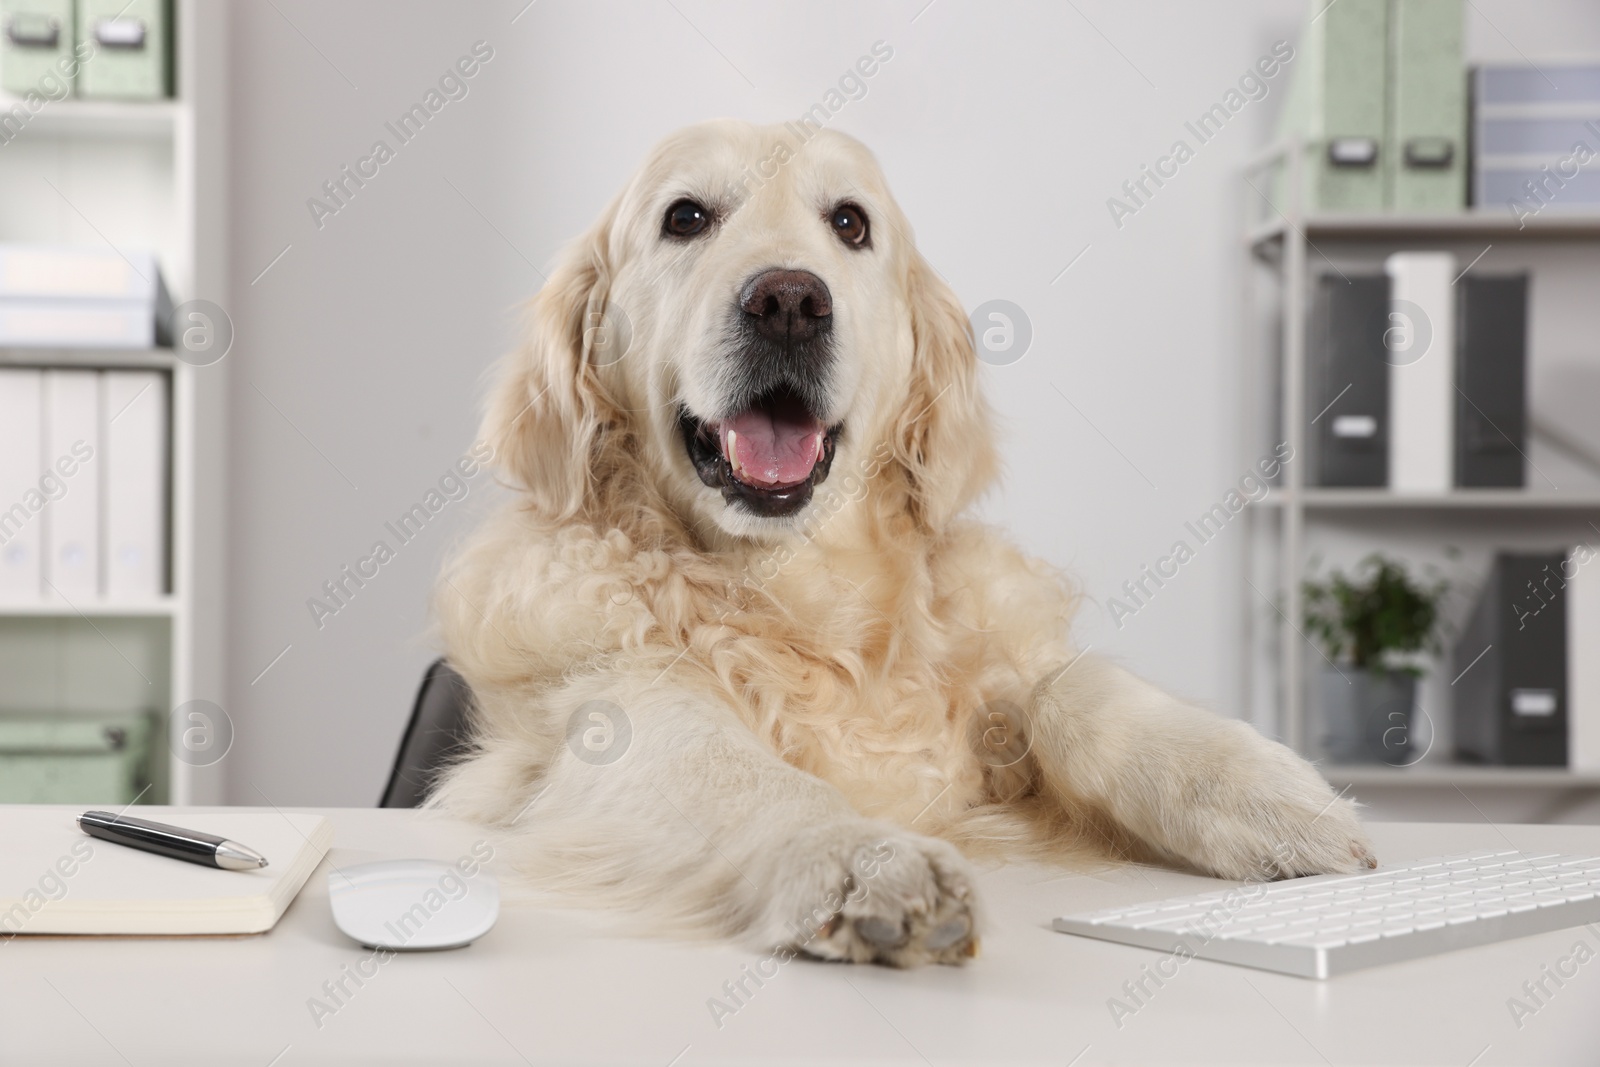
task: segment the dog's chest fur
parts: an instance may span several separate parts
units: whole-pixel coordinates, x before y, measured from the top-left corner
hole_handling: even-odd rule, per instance
[[[445,619],[452,660],[461,664],[478,697],[485,733],[525,738],[537,767],[556,757],[570,716],[568,686],[585,677],[632,677],[715,696],[787,761],[836,785],[862,813],[908,822],[943,793],[920,827],[991,797],[992,771],[973,749],[971,724],[998,702],[1023,706],[1036,681],[1071,658],[1064,640],[1041,640],[1039,634],[1066,634],[1072,600],[1055,573],[1028,560],[985,527],[964,524],[937,537],[902,536],[887,543],[834,540],[785,557],[723,555],[658,540],[648,545],[616,529],[542,527],[508,514],[487,528],[454,578]],[[594,693],[625,704],[626,696]]]
[[[974,747],[974,724],[995,708],[1024,705],[1032,685],[1029,660],[1048,656],[1019,636],[1041,612],[1069,610],[1058,583],[1010,565],[1021,558],[981,528],[971,526],[937,542],[916,538],[859,551],[804,551],[781,557],[708,562],[728,575],[728,596],[704,603],[705,614],[680,630],[693,670],[705,670],[749,725],[789,762],[834,783],[865,814],[912,818],[943,791],[955,810],[992,798],[991,766]],[[680,604],[670,582],[649,599],[657,623],[666,622]]]

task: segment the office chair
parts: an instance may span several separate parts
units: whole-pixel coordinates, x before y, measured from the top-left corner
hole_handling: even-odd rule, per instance
[[[415,808],[421,806],[437,774],[450,756],[462,749],[469,740],[467,718],[471,695],[465,680],[441,658],[429,666],[423,679],[388,782],[379,805],[385,807]]]

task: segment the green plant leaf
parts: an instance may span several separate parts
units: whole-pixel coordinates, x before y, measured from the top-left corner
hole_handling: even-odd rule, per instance
[[[1449,587],[1443,579],[1427,585],[1412,579],[1404,563],[1374,553],[1361,561],[1350,576],[1334,569],[1324,581],[1304,581],[1304,623],[1309,635],[1318,640],[1331,660],[1347,659],[1356,669],[1395,669],[1416,673],[1416,667],[1391,665],[1393,656],[1426,650],[1439,652],[1437,633],[1439,606]]]

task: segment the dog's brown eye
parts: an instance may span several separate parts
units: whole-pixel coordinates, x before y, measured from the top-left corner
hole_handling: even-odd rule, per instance
[[[663,234],[680,237],[689,237],[700,233],[707,227],[711,219],[710,213],[703,205],[688,199],[676,201],[667,211],[663,225]]]
[[[830,217],[830,223],[837,236],[847,244],[854,247],[870,247],[868,222],[864,212],[854,204],[844,204],[834,209]]]

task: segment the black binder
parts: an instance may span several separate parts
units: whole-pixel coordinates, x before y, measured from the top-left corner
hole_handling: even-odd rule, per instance
[[[1458,487],[1522,487],[1525,483],[1525,459],[1527,430],[1526,371],[1528,275],[1480,276],[1469,273],[1457,282],[1462,291],[1457,303],[1457,364],[1455,482]]]
[[[1454,650],[1454,715],[1456,755],[1461,759],[1492,764],[1528,766],[1564,766],[1568,763],[1567,604],[1563,574],[1566,552],[1530,554],[1498,553],[1472,615]]]
[[[1308,437],[1313,449],[1313,485],[1346,487],[1382,487],[1388,482],[1389,367],[1384,339],[1388,325],[1389,281],[1385,275],[1322,275],[1316,281],[1309,332],[1308,420],[1315,420]]]

